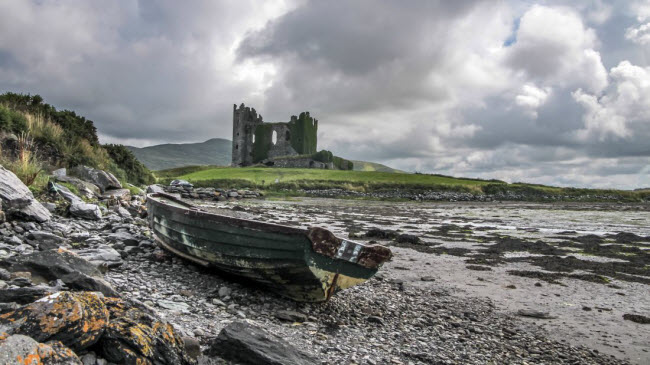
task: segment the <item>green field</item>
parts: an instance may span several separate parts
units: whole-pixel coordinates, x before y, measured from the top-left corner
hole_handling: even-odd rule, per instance
[[[437,175],[433,175],[398,173],[371,171],[351,171],[307,169],[250,167],[251,168],[213,167],[187,167],[156,172],[163,181],[171,179],[183,179],[199,185],[213,185],[207,182],[245,181],[259,187],[270,187],[277,184],[286,185],[311,187],[324,184],[334,187],[344,184],[359,187],[393,186],[398,187],[465,187],[470,189],[495,182],[494,181],[467,179],[461,179]]]
[[[198,187],[241,188],[250,188],[291,195],[300,194],[299,189],[342,189],[360,192],[372,192],[393,189],[416,191],[450,191],[477,194],[517,194],[525,196],[525,200],[535,200],[554,195],[560,200],[577,200],[599,201],[603,195],[609,197],[603,200],[640,201],[650,200],[650,191],[631,191],[573,188],[565,188],[523,183],[510,184],[499,180],[486,180],[466,178],[457,178],[433,174],[417,174],[375,171],[352,171],[256,167],[240,168],[209,166],[188,166],[155,172],[159,183],[167,184],[174,179],[188,180]]]

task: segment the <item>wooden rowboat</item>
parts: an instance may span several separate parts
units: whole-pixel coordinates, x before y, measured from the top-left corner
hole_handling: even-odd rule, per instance
[[[164,193],[155,193],[147,196],[149,220],[154,236],[160,246],[177,255],[207,267],[213,267],[228,273],[251,279],[286,297],[297,301],[310,302],[326,301],[336,292],[364,282],[373,276],[384,262],[390,259],[392,253],[388,248],[377,245],[367,245],[338,238],[326,229],[315,227],[304,229],[221,215],[204,211]]]

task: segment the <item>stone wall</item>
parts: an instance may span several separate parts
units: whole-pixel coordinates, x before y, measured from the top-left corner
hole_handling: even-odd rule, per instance
[[[308,157],[304,158],[280,158],[267,161],[267,165],[284,168],[303,168],[326,169],[335,169],[333,162],[326,163],[318,161]]]
[[[257,114],[256,109],[247,107],[242,103],[238,109],[236,105],[233,106],[233,123],[232,162],[231,164],[233,167],[253,165],[253,138],[256,128],[263,123],[263,117]]]

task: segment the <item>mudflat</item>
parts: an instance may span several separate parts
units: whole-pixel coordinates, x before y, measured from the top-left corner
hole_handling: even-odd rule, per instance
[[[650,326],[647,321],[650,314],[650,206],[646,204],[588,203],[446,203],[388,202],[301,198],[292,200],[270,201],[254,200],[235,203],[204,203],[203,208],[235,208],[256,219],[277,223],[307,227],[316,225],[330,229],[338,235],[360,241],[372,241],[390,246],[396,257],[380,271],[379,279],[417,290],[436,290],[468,301],[489,300],[496,312],[514,321],[517,325],[561,343],[580,345],[600,353],[639,364],[650,363]]]

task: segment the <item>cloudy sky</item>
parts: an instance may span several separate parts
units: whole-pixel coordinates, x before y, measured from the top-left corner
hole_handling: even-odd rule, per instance
[[[488,0],[424,1],[131,1],[0,1],[0,90],[37,94],[53,105],[74,110],[95,122],[103,141],[143,146],[167,142],[196,142],[215,137],[231,138],[232,104],[243,102],[256,108],[268,122],[288,121],[289,116],[307,110],[320,120],[319,146],[344,157],[380,162],[405,170],[572,186],[630,188],[650,187],[650,0],[602,0],[494,1]]]

